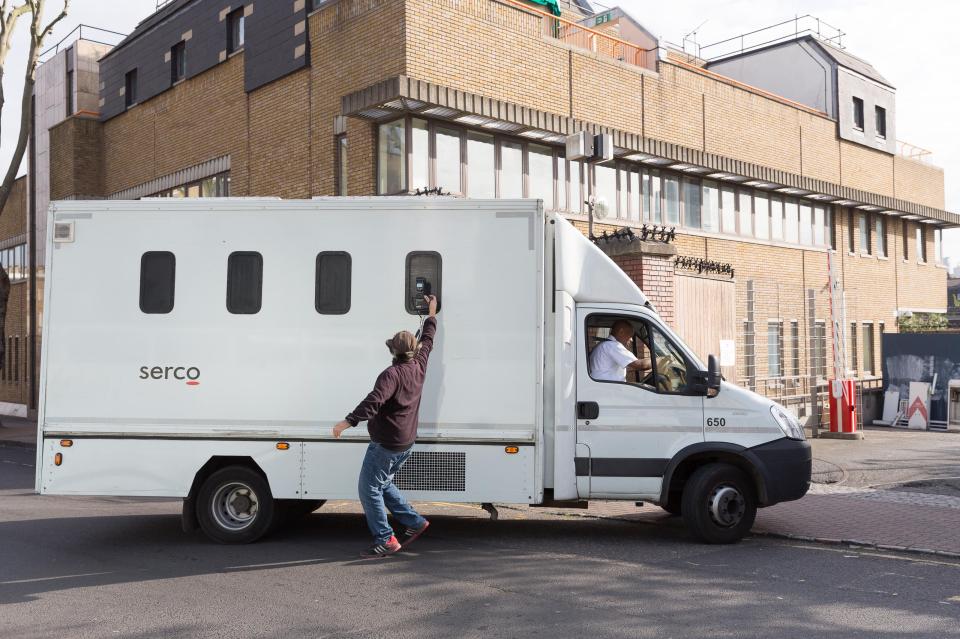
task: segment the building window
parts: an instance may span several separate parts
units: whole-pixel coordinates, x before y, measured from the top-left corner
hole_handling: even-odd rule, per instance
[[[171,312],[174,307],[176,259],[173,253],[166,251],[151,251],[143,254],[141,258],[139,307],[144,314],[166,314]]]
[[[908,221],[904,220],[902,222],[902,242],[903,260],[909,260],[909,225]]]
[[[460,131],[437,127],[435,134],[435,149],[436,185],[445,193],[462,194],[462,151],[461,136]]]
[[[755,234],[757,238],[765,240],[769,239],[770,235],[770,219],[769,200],[766,194],[756,193],[753,198],[754,208],[754,224]]]
[[[602,201],[608,208],[608,217],[615,217],[617,209],[617,194],[616,171],[614,167],[606,165],[596,165],[594,168],[594,177],[595,189],[594,193],[598,207]]]
[[[815,320],[814,332],[814,343],[815,361],[814,372],[817,378],[822,379],[826,378],[826,323],[822,320]]]
[[[752,224],[753,210],[752,192],[747,190],[740,190],[738,193],[737,203],[738,215],[738,224],[739,234],[745,236],[753,236],[753,230]]]
[[[662,179],[659,170],[654,170],[645,174],[643,187],[644,195],[644,221],[648,221],[659,225],[662,221]]]
[[[411,122],[410,145],[410,162],[411,180],[410,191],[424,190],[430,187],[430,154],[429,143],[430,135],[427,121],[414,118]]]
[[[406,145],[404,120],[401,119],[379,125],[378,148],[378,194],[383,195],[396,194],[405,190],[405,149]]]
[[[779,321],[769,321],[767,335],[768,363],[768,376],[774,378],[778,378],[783,376],[783,363],[782,359],[783,343],[783,324]]]
[[[14,337],[13,360],[14,358],[13,369],[13,382],[19,382],[20,356],[20,339],[19,335]]]
[[[228,259],[227,290],[227,310],[234,314],[255,314],[260,311],[262,302],[262,288],[263,260],[261,254],[256,252],[233,252]]]
[[[858,373],[858,331],[857,324],[854,322],[850,324],[850,340],[849,344],[850,362],[850,369],[852,374],[856,377]]]
[[[875,117],[876,135],[882,138],[886,138],[887,134],[887,128],[886,109],[879,106],[875,106]]]
[[[467,193],[472,198],[496,198],[496,186],[495,141],[492,135],[470,132],[467,137]]]
[[[716,232],[720,232],[720,190],[717,183],[704,181],[702,198],[703,202],[702,213],[702,227],[704,231]]]
[[[794,378],[799,378],[800,374],[800,349],[799,326],[799,322],[796,320],[791,320],[791,334],[790,338],[791,342],[791,371]]]
[[[348,192],[347,153],[347,138],[346,134],[340,134],[335,137],[336,160],[335,191],[338,196],[346,196]]]
[[[523,198],[523,146],[519,143],[503,141],[500,145],[499,198]],[[612,199],[608,204],[612,205],[615,203]]]
[[[351,282],[352,262],[350,254],[345,252],[322,252],[316,257],[315,307],[318,314],[339,315],[348,313],[351,305]]]
[[[785,202],[784,217],[784,238],[787,243],[797,243],[799,238],[799,206],[796,200],[787,199]]]
[[[683,203],[684,225],[690,228],[697,229],[702,228],[702,187],[699,181],[685,177],[683,184]]]
[[[65,91],[66,105],[66,114],[68,117],[74,114],[75,108],[74,102],[75,90],[75,75],[74,71],[70,66],[72,63],[73,48],[71,47],[68,51],[66,57],[68,67],[66,73]]]
[[[806,204],[799,204],[799,242],[803,245],[811,245],[813,242],[813,230],[812,207]]]
[[[26,243],[20,245],[0,250],[0,264],[6,272],[11,283],[14,283],[26,280],[29,276],[26,260]]]
[[[583,170],[581,161],[572,159],[569,163],[569,175],[570,197],[569,210],[574,213],[581,213],[585,200],[583,185]]]
[[[528,197],[543,200],[544,210],[551,210],[555,208],[553,199],[554,186],[553,153],[551,148],[537,145],[529,144],[528,149]]]
[[[935,263],[939,265],[943,263],[942,236],[942,229],[936,229],[933,231],[934,237]]]
[[[826,229],[826,212],[824,207],[820,206],[813,206],[813,242],[815,246],[821,247],[826,245],[826,239],[825,235]]]
[[[176,83],[184,79],[186,71],[185,62],[185,42],[181,41],[172,47],[170,52],[171,56],[170,63],[171,83]]]
[[[862,255],[871,255],[871,230],[867,213],[860,213],[858,217],[860,238],[859,248]]]
[[[874,363],[874,346],[873,323],[863,323],[863,372],[864,376],[875,374]]]
[[[836,251],[838,247],[837,244],[837,236],[836,221],[834,218],[834,209],[831,205],[826,208],[826,218],[827,232],[829,240],[829,249]]]
[[[922,224],[918,223],[915,231],[916,235],[916,251],[918,262],[926,262],[927,260],[925,236],[925,230]]]
[[[244,7],[240,7],[227,15],[227,49],[229,55],[244,47],[245,39],[245,24]]]
[[[633,223],[638,223],[641,218],[641,209],[642,191],[640,183],[641,177],[641,173],[639,167],[633,167],[632,165],[628,172],[629,190],[629,218]]]
[[[876,237],[876,255],[879,257],[887,257],[887,252],[886,221],[885,217],[879,214],[874,214],[874,222]]]
[[[775,241],[782,241],[784,238],[784,211],[783,200],[778,197],[771,197],[770,202],[770,221],[771,239]]]
[[[223,173],[194,182],[179,186],[159,192],[153,194],[148,197],[173,197],[177,198],[192,197],[229,197],[230,193],[230,178],[228,173]]]
[[[864,104],[862,99],[853,96],[853,112],[854,128],[863,132],[864,126]]]
[[[664,224],[675,225],[680,225],[680,186],[678,178],[667,174],[663,179],[664,205]]]
[[[125,86],[124,91],[125,107],[129,108],[133,106],[137,103],[137,92],[138,86],[137,69],[134,69],[127,72],[125,76]]]

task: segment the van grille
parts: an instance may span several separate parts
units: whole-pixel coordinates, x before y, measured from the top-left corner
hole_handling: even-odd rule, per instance
[[[465,491],[465,452],[432,452],[414,451],[395,476],[394,483],[400,490],[440,491]]]

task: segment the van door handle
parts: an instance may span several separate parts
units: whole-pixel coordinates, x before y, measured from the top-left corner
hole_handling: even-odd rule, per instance
[[[590,420],[598,418],[599,414],[599,405],[595,402],[590,401],[588,402],[577,402],[577,418],[583,420]]]

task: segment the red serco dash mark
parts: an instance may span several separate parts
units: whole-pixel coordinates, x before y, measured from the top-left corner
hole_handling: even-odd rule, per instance
[[[192,386],[200,385],[199,384],[199,382],[197,381],[187,381],[186,384]]]

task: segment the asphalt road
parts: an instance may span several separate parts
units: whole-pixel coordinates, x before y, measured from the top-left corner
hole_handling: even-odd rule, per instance
[[[577,517],[556,517],[529,510],[504,510],[500,521],[491,522],[476,508],[434,504],[423,507],[434,523],[429,533],[406,553],[374,562],[355,559],[366,540],[365,527],[353,504],[337,502],[262,542],[244,547],[219,546],[179,531],[178,502],[101,498],[40,497],[33,494],[33,451],[0,447],[0,637],[314,637],[633,637],[736,637],[903,638],[960,636],[960,562],[754,538],[733,546],[709,547],[693,543],[679,527]]]

